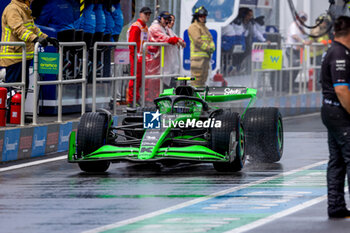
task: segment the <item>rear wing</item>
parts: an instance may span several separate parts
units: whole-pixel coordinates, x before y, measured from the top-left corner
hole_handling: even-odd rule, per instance
[[[203,98],[205,101],[210,102],[221,102],[238,100],[247,99],[254,99],[256,98],[257,90],[255,89],[243,87],[207,87],[205,91],[201,93],[199,93],[202,99]]]

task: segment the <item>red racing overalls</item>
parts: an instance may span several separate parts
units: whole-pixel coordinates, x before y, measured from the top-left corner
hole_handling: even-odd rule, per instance
[[[137,61],[136,84],[136,101],[139,101],[140,97],[140,93],[139,93],[141,85],[142,67],[142,53],[143,43],[148,41],[148,29],[147,25],[141,20],[139,19],[131,25],[127,32],[128,43],[129,42],[136,42],[137,46]],[[134,74],[134,46],[129,46],[130,54],[130,75],[133,76]],[[134,80],[130,80],[129,82],[128,97],[128,103],[131,104],[133,100],[133,92],[134,90],[133,86],[134,84]]]

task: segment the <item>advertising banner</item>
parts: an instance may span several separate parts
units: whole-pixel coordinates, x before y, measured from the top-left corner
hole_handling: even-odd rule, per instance
[[[262,69],[266,69],[281,70],[282,68],[282,50],[265,49],[264,52],[264,60],[262,64]]]
[[[39,53],[39,73],[42,74],[56,74],[56,76],[59,72],[58,67],[59,69],[59,54],[57,53],[49,53],[43,52],[45,53]]]

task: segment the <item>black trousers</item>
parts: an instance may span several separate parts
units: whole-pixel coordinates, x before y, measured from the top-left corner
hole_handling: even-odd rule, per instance
[[[334,213],[346,208],[346,205],[344,197],[344,192],[345,178],[347,174],[349,189],[350,187],[350,116],[343,108],[336,106],[324,104],[322,108],[321,113],[323,124],[327,127],[328,131],[329,159],[327,170],[328,205],[328,213]]]
[[[21,82],[22,80],[22,62],[18,62],[20,63],[16,63],[7,67],[6,66],[6,71],[5,82],[8,83],[17,82]],[[29,85],[29,69],[31,62],[31,60],[27,60],[26,63],[26,71],[25,69],[26,75],[25,79],[26,89],[28,89]]]

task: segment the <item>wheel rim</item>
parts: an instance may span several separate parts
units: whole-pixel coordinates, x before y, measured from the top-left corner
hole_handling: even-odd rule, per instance
[[[230,134],[229,149],[229,155],[230,157],[235,155],[233,153],[234,149],[234,145],[235,139],[234,134],[232,131]]]
[[[239,135],[240,151],[240,157],[243,158],[245,151],[244,152],[245,148],[244,132],[244,131],[241,125],[239,131]]]
[[[278,144],[278,148],[280,151],[283,147],[283,131],[282,122],[280,118],[279,118],[277,126],[277,134]]]

